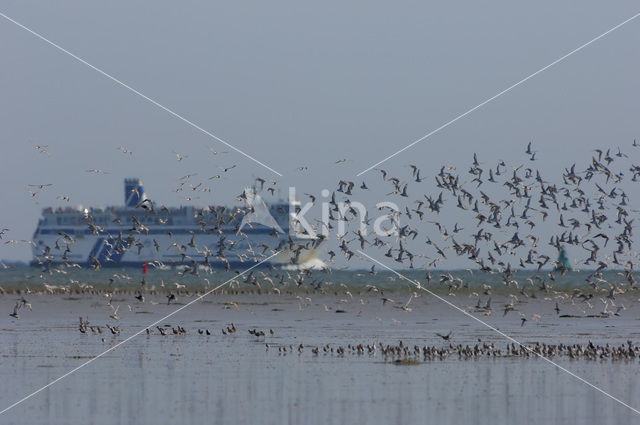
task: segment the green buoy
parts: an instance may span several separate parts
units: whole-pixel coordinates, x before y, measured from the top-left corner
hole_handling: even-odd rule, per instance
[[[559,253],[555,270],[564,272],[569,271],[572,269],[569,259],[567,255],[564,247],[561,247]]]

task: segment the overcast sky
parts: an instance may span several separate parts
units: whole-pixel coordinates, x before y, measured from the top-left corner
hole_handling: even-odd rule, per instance
[[[1,194],[0,228],[9,228],[5,239],[31,239],[42,207],[67,204],[57,196],[68,195],[72,206],[121,205],[123,177],[141,177],[151,198],[162,204],[233,204],[235,196],[257,176],[278,179],[284,197],[289,184],[301,191],[318,193],[322,188],[334,189],[337,177],[359,181],[357,173],[637,13],[637,2],[556,2],[298,2],[181,2],[79,1],[31,2],[4,0],[0,11],[268,165],[284,175],[279,177],[120,86],[5,19],[0,18],[0,76]],[[640,78],[640,17],[384,164],[385,168],[399,173],[416,163],[430,178],[440,164],[471,157],[474,151],[491,162],[498,158],[518,160],[527,142],[533,140],[539,155],[538,166],[558,176],[561,167],[588,160],[594,147],[627,145],[640,136]],[[184,193],[173,192],[178,177],[196,172],[200,182],[221,172],[225,178],[209,183],[214,191],[187,202]],[[0,258],[28,260],[31,252],[26,245],[0,245]],[[32,198],[27,184],[54,184]],[[37,152],[32,143],[47,145],[50,156]],[[104,169],[110,174],[88,174],[86,169]],[[238,165],[226,174],[217,168]],[[121,145],[134,153],[130,156],[117,149]],[[209,149],[231,152],[214,156]],[[180,163],[173,151],[185,157]]]

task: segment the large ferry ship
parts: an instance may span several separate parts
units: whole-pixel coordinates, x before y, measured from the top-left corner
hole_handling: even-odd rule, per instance
[[[289,203],[280,202],[267,206],[254,189],[246,189],[242,196],[245,205],[236,207],[214,206],[205,207],[183,206],[171,208],[158,205],[146,196],[142,183],[138,178],[124,181],[124,205],[104,208],[44,208],[33,238],[33,264],[48,267],[54,264],[80,265],[94,268],[120,266],[132,266],[148,263],[158,267],[191,267],[195,270],[200,267],[247,268],[278,252],[262,265],[286,266],[299,268],[316,267],[322,263],[316,256],[322,239],[297,234],[293,238],[288,231],[292,225]]]

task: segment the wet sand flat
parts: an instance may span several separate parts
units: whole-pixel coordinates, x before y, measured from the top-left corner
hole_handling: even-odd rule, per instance
[[[155,327],[150,335],[143,333],[4,414],[1,423],[66,424],[105,423],[409,423],[634,423],[638,415],[540,358],[478,356],[467,360],[454,355],[439,360],[415,356],[416,361],[399,363],[377,351],[359,353],[350,346],[402,345],[412,347],[487,344],[506,351],[508,340],[429,295],[412,298],[407,311],[397,307],[401,298],[383,305],[380,295],[229,294],[209,296],[158,324],[169,333],[163,337]],[[165,296],[147,296],[144,304],[126,295],[114,295],[111,302],[118,307],[119,321],[108,317],[111,311],[102,295],[65,295],[30,295],[33,311],[21,310],[19,319],[4,318],[0,327],[1,390],[3,408],[43,386],[192,300],[193,296],[178,297],[178,304],[167,305]],[[522,343],[626,345],[628,339],[640,344],[637,307],[629,307],[619,316],[593,317],[597,309],[585,309],[580,301],[560,303],[560,314],[553,310],[554,302],[530,298],[503,317],[504,297],[494,296],[492,314],[474,310],[476,298],[458,295],[447,299]],[[580,359],[558,356],[551,360],[634,407],[640,406],[638,360]],[[102,329],[102,333],[78,331],[79,317]],[[9,312],[17,296],[7,294],[0,299],[0,305]],[[113,335],[105,325],[118,326],[121,334]],[[254,329],[266,332],[263,337],[248,333]],[[530,319],[521,327],[520,312]],[[435,334],[452,334],[448,342]],[[179,326],[189,333],[173,334]],[[230,326],[237,330],[224,335]]]

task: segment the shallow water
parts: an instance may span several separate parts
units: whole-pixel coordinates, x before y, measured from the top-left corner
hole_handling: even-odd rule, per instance
[[[435,333],[453,331],[452,344],[474,344],[478,339],[504,347],[504,338],[427,295],[411,300],[411,313],[380,302],[379,296],[366,295],[350,297],[313,295],[310,301],[286,295],[213,295],[162,322],[187,328],[188,335],[140,335],[0,416],[0,422],[13,424],[212,423],[319,423],[487,423],[635,423],[639,418],[634,412],[540,359],[506,358],[430,361],[408,366],[389,363],[380,355],[311,354],[312,346],[366,343],[443,345]],[[6,316],[0,321],[1,397],[2,409],[48,383],[172,311],[178,306],[167,306],[162,295],[140,304],[131,296],[113,299],[113,305],[120,305],[118,322],[108,318],[110,311],[103,296],[85,296],[78,299],[68,296],[30,295],[33,311],[21,310],[19,320]],[[629,339],[640,342],[637,326],[638,307],[630,307],[618,318],[559,318],[553,310],[554,303],[538,299],[519,306],[523,314],[541,313],[539,324],[532,321],[521,327],[517,312],[503,317],[501,312],[479,317],[522,342],[608,343],[620,344]],[[636,408],[640,406],[639,361],[573,360],[563,357],[552,360]],[[120,325],[122,334],[81,334],[78,330],[78,316],[87,317],[91,325]],[[581,315],[582,304],[560,303],[563,313]],[[274,329],[275,334],[256,339],[247,329]],[[16,296],[0,297],[0,308],[10,312]],[[473,298],[448,298],[462,307],[476,303]],[[222,336],[221,329],[233,322],[239,332]],[[294,346],[293,352],[279,354],[279,346]],[[198,335],[197,328],[212,330],[212,336]],[[303,343],[302,354],[294,348]],[[238,301],[238,308],[226,305]],[[177,301],[190,302],[189,296]]]
[[[450,276],[460,280],[455,291],[477,290],[484,284],[492,285],[494,292],[506,294],[519,292],[515,285],[505,286],[503,274],[491,274],[478,271],[461,270],[443,271],[433,270],[429,272],[431,279],[427,280],[425,271],[416,269],[402,270],[402,275],[414,282],[400,278],[391,271],[377,270],[374,275],[367,270],[360,271],[344,270],[313,271],[298,285],[298,273],[279,269],[273,270],[257,268],[253,273],[261,283],[260,287],[243,282],[247,275],[231,282],[233,287],[266,292],[275,287],[285,291],[303,292],[355,290],[365,290],[369,284],[388,292],[412,292],[418,284],[435,291],[450,292],[449,281],[441,282],[441,276]],[[138,290],[143,277],[141,268],[122,268],[113,267],[94,270],[90,268],[72,269],[59,266],[46,273],[41,268],[22,266],[0,269],[0,293],[20,290],[45,291],[44,283],[72,292],[87,290]],[[155,269],[150,266],[148,274],[144,275],[147,290],[176,290],[175,282],[185,286],[185,291],[204,291],[236,277],[236,272],[217,269],[199,270],[197,275],[185,273],[180,269]],[[544,279],[549,289],[571,291],[576,288],[591,289],[586,283],[593,270],[567,272],[564,276],[554,272],[552,281],[549,277],[549,270],[518,270],[510,277],[531,293],[541,286],[540,279]],[[602,272],[602,279],[625,288],[629,283],[615,270],[606,270]]]

